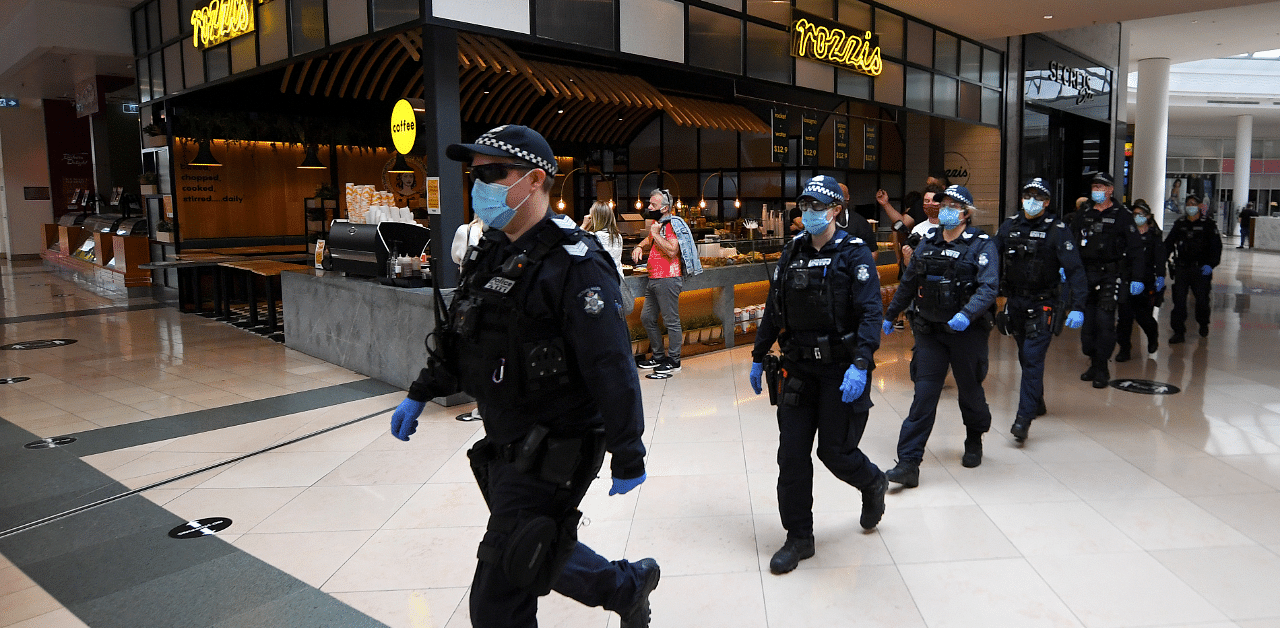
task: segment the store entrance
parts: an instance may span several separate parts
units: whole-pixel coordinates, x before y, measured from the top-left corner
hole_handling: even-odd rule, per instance
[[[1027,105],[1024,110],[1023,138],[1020,183],[1037,176],[1044,178],[1052,183],[1054,194],[1051,207],[1059,208],[1059,215],[1073,211],[1076,199],[1089,194],[1089,179],[1093,173],[1107,168],[1107,157],[1110,151],[1109,130],[1107,123],[1060,111]],[[1123,183],[1118,180],[1116,188],[1123,195]]]

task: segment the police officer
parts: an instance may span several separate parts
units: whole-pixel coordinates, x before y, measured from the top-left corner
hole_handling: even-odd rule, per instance
[[[1136,199],[1132,206],[1133,219],[1143,242],[1142,259],[1142,274],[1135,278],[1144,283],[1144,291],[1120,300],[1117,317],[1117,341],[1120,349],[1116,356],[1117,363],[1131,360],[1131,339],[1133,323],[1136,321],[1147,337],[1147,353],[1154,353],[1158,348],[1158,325],[1153,316],[1153,309],[1160,304],[1165,286],[1165,271],[1167,259],[1160,229],[1151,220],[1152,210],[1144,199]]]
[[[925,446],[934,424],[939,397],[950,366],[956,380],[961,414],[966,430],[962,466],[971,468],[980,465],[982,457],[982,435],[990,429],[991,416],[982,385],[988,369],[988,339],[998,287],[998,254],[994,241],[978,228],[966,226],[973,212],[972,198],[966,187],[953,185],[944,190],[938,225],[915,249],[881,326],[885,335],[893,332],[892,321],[910,305],[912,309],[910,316],[915,342],[910,368],[915,387],[915,396],[900,432],[897,465],[886,473],[888,480],[909,487],[917,487]]]
[[[996,318],[1000,332],[1014,337],[1022,370],[1019,403],[1011,431],[1018,443],[1026,440],[1031,420],[1047,412],[1043,397],[1043,378],[1046,354],[1053,336],[1061,330],[1062,325],[1073,328],[1080,327],[1085,317],[1080,309],[1085,301],[1085,273],[1069,230],[1049,209],[1052,194],[1049,185],[1042,178],[1033,178],[1024,185],[1021,197],[1021,211],[1004,222],[997,232],[997,247],[1000,254],[1000,294],[1006,297],[1005,307]],[[1066,303],[1061,302],[1061,276],[1066,278],[1069,294]]]
[[[472,210],[491,228],[468,253],[445,328],[434,331],[436,346],[428,345],[430,360],[392,417],[392,433],[407,441],[427,400],[448,392],[451,378],[477,400],[486,435],[467,454],[491,514],[477,555],[479,560],[471,588],[470,611],[473,627],[500,628],[536,626],[537,598],[553,589],[588,606],[600,606],[620,614],[622,627],[649,626],[649,595],[659,581],[659,566],[652,560],[610,562],[576,540],[580,501],[601,465],[605,449],[612,453],[612,495],[629,492],[645,480],[642,401],[622,312],[614,262],[593,237],[577,229],[572,220],[549,211],[549,193],[557,167],[554,155],[543,136],[526,127],[506,124],[484,133],[474,143],[448,146],[447,157],[470,164]]]
[[[1113,197],[1114,180],[1109,173],[1098,172],[1091,178],[1091,195],[1070,223],[1085,269],[1088,289],[1084,307],[1084,320],[1081,332],[1082,351],[1090,360],[1090,366],[1081,376],[1081,381],[1091,381],[1094,388],[1105,388],[1110,381],[1109,362],[1116,345],[1116,312],[1122,291],[1127,289],[1132,296],[1145,290],[1143,282],[1135,279],[1140,276],[1142,242],[1129,211]],[[1128,286],[1122,286],[1123,277],[1131,278]]]
[[[1214,220],[1202,214],[1199,197],[1188,195],[1184,207],[1185,217],[1177,219],[1165,240],[1165,248],[1171,255],[1174,284],[1172,293],[1173,305],[1170,319],[1173,333],[1169,340],[1170,345],[1185,342],[1188,289],[1195,295],[1195,316],[1199,326],[1199,334],[1203,337],[1208,337],[1210,317],[1210,294],[1213,270],[1220,262],[1222,247],[1221,238]]]
[[[818,457],[835,476],[862,492],[861,527],[874,530],[882,516],[887,485],[883,472],[858,449],[872,407],[867,380],[880,339],[881,305],[879,280],[871,248],[862,238],[851,236],[835,224],[845,198],[833,177],[822,175],[810,179],[798,200],[805,231],[787,246],[774,272],[764,314],[752,352],[751,387],[760,395],[766,357],[776,340],[782,349],[781,370],[770,374],[770,396],[777,401],[780,438],[778,454],[779,472],[777,492],[781,521],[788,534],[785,543],[773,556],[769,567],[775,575],[794,570],[800,561],[815,555],[812,508],[813,467],[811,454],[816,433]]]

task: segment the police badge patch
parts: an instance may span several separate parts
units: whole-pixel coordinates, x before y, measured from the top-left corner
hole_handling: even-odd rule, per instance
[[[864,283],[869,280],[870,274],[868,266],[864,264],[856,266],[856,277],[857,281]]]
[[[1070,240],[1069,240],[1065,242],[1065,246],[1066,250],[1070,251],[1074,249],[1074,247]]]
[[[582,300],[584,311],[592,316],[598,316],[604,308],[604,302],[599,293],[600,287],[591,287],[580,293],[579,296]]]
[[[981,253],[978,258],[978,262],[980,266],[985,266],[989,263],[989,259],[987,253]]]

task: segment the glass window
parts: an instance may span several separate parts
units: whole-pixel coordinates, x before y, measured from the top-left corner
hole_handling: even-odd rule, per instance
[[[160,19],[158,3],[153,2],[147,5],[147,17],[149,44],[149,48],[157,47],[161,44]]]
[[[536,27],[538,36],[546,38],[612,50],[616,44],[615,5],[613,0],[539,0],[535,3],[536,9]]]
[[[886,104],[903,106],[904,82],[903,69],[902,65],[886,61],[883,65],[882,73],[874,79],[874,99]]]
[[[137,70],[139,94],[139,98],[141,102],[146,102],[152,99],[150,75],[150,66],[148,58],[144,57],[137,60]]]
[[[813,61],[802,59],[796,59],[796,85],[831,93],[834,85],[834,67]]]
[[[883,10],[877,9],[875,13],[875,31],[879,38],[879,42],[883,56],[901,59],[903,55],[903,21],[900,16]]]
[[[638,134],[629,147],[629,170],[643,172],[659,168],[659,154],[661,125],[663,116],[659,115]],[[630,192],[634,195],[636,189],[632,188]],[[639,185],[638,181],[633,184]]]
[[[796,0],[796,9],[829,19],[833,19],[833,6],[831,0]]]
[[[788,24],[790,16],[790,8],[789,3],[776,2],[775,0],[747,0],[746,4],[747,12],[750,15],[781,24]]]
[[[203,52],[195,48],[192,42],[192,38],[188,37],[182,41],[180,45],[183,52],[185,87],[190,88],[199,85],[205,82],[204,68],[204,56]]]
[[[258,6],[258,20],[256,24],[260,47],[260,59],[264,65],[288,58],[287,23],[287,3],[277,1]]]
[[[244,36],[231,41],[230,48],[233,72],[238,73],[251,69],[257,66],[257,49],[255,38],[251,36]]]
[[[628,0],[619,5],[619,19],[625,27],[621,29],[619,51],[679,63],[685,63],[684,34],[684,17],[685,5],[675,0]],[[630,25],[643,25],[643,27],[634,27]]]
[[[161,22],[163,41],[168,41],[179,36],[179,13],[177,0],[161,0],[160,6],[161,12]]]
[[[135,55],[139,55],[149,48],[147,40],[146,25],[146,14],[145,7],[133,12],[134,38],[134,45]]]
[[[862,2],[855,0],[838,0],[837,13],[837,21],[843,24],[865,30],[871,29],[872,25],[871,10],[870,6]]]
[[[324,0],[292,0],[290,6],[292,10],[291,15],[293,43],[292,50],[292,55],[298,55],[317,50],[325,46]],[[212,65],[210,65],[210,77],[212,81]]]
[[[970,83],[960,82],[960,92],[958,117],[974,121],[981,121],[981,108],[982,88],[976,85]]]
[[[206,75],[209,81],[214,81],[226,77],[230,75],[230,61],[229,46],[224,44],[216,47],[210,48],[205,51],[205,57]]]
[[[982,91],[982,115],[981,122],[985,124],[994,125],[998,125],[1000,117],[1001,92],[984,88]]]
[[[933,55],[934,33],[931,27],[915,21],[908,21],[907,30],[907,61],[927,67],[932,67],[934,62]]]
[[[759,197],[776,199],[781,196],[781,172],[775,171],[771,172],[746,172],[742,174],[743,197]],[[766,136],[760,136],[767,142],[770,139]]]
[[[663,115],[663,133],[662,137],[663,151],[663,170],[692,169],[697,169],[697,151],[698,141],[696,128],[679,125],[668,116]]]
[[[742,23],[740,19],[694,7],[688,7],[688,64],[696,66],[736,74],[741,74]]]
[[[863,99],[871,99],[871,93],[872,77],[862,74],[842,69],[837,69],[836,74],[836,90],[838,94],[851,97]]]
[[[152,98],[158,98],[164,95],[165,89],[165,78],[163,68],[162,52],[157,52],[150,55],[151,83]]]
[[[906,68],[906,95],[905,106],[922,111],[932,111],[932,76],[929,72],[913,68]]]
[[[328,22],[330,43],[335,43],[363,35],[368,34],[369,30],[366,0],[328,0]]]
[[[190,21],[191,13],[209,4],[208,0],[179,0],[179,15],[180,17],[178,26],[180,31],[183,36],[188,36],[193,34],[194,28]]]
[[[703,129],[699,131],[700,143],[700,167],[707,169],[729,169],[737,167],[737,132],[717,129]],[[726,182],[726,191],[731,190],[733,184]],[[718,185],[714,179],[710,185]],[[726,177],[732,176],[726,173]]]
[[[753,23],[747,23],[746,74],[750,77],[782,83],[790,84],[792,79],[792,58],[790,54],[791,37],[788,32]]]
[[[935,33],[935,55],[933,68],[951,74],[957,74],[958,58],[958,40],[953,36],[939,31]]]
[[[168,94],[173,94],[183,89],[183,82],[182,75],[183,67],[181,46],[183,42],[179,42],[166,47],[164,51],[165,82]]]
[[[765,167],[772,164],[772,140],[770,134],[743,133],[741,137],[741,151],[740,155],[742,167]],[[743,196],[757,195],[746,191],[745,186]],[[768,119],[766,114],[762,119]]]
[[[956,116],[957,108],[958,88],[956,79],[940,75],[934,75],[933,79],[934,87],[934,104],[933,111],[938,114],[952,117]]]
[[[1002,54],[988,49],[983,49],[983,57],[982,82],[987,85],[999,88],[1002,74]]]
[[[963,40],[960,44],[960,69],[959,74],[963,78],[975,81],[981,80],[981,50],[976,44]]]
[[[703,0],[710,4],[716,5],[730,9],[734,11],[742,11],[742,0]],[[544,0],[539,0],[539,2],[546,1]],[[589,2],[592,0],[586,0]]]
[[[373,10],[374,30],[379,30],[420,18],[418,0],[373,0]]]

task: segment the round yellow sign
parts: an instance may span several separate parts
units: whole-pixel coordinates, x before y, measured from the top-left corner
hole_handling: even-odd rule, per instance
[[[414,147],[417,136],[417,116],[413,106],[409,100],[401,99],[394,106],[391,118],[391,133],[395,150],[402,154],[410,154]]]

